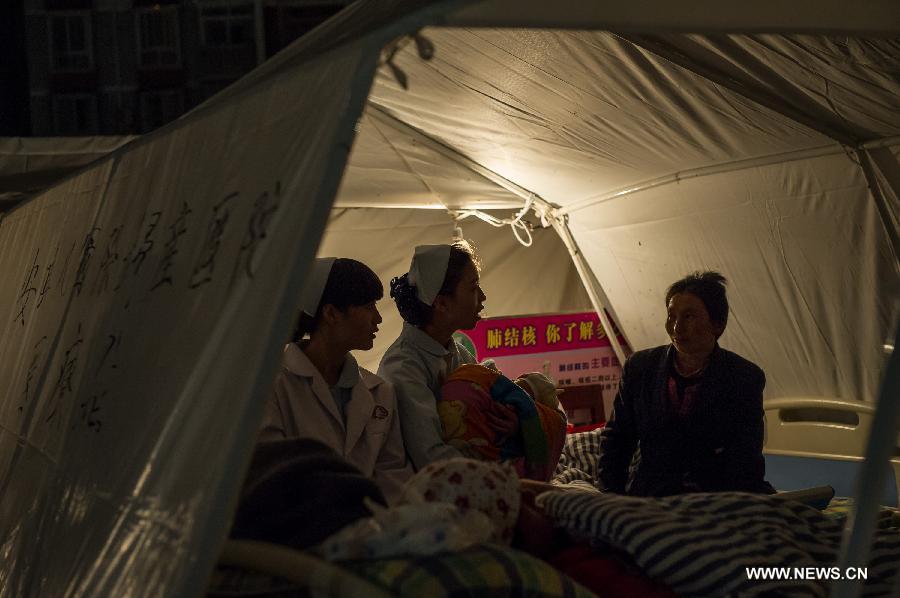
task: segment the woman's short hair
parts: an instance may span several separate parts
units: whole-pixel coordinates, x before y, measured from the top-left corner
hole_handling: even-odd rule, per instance
[[[726,292],[727,279],[720,273],[713,271],[696,271],[673,283],[666,292],[665,303],[667,308],[672,297],[677,294],[687,292],[696,296],[703,302],[712,322],[723,327],[727,324],[729,308]]]
[[[415,326],[423,326],[432,320],[433,307],[424,303],[418,298],[416,288],[410,285],[408,281],[408,272],[398,277],[393,278],[390,283],[390,295],[394,300],[400,314],[404,321]],[[481,265],[473,244],[465,240],[460,240],[452,243],[447,269],[442,285],[438,293],[440,295],[453,295],[463,275],[466,265],[473,264],[480,271]]]
[[[323,305],[330,304],[344,312],[348,307],[366,305],[383,297],[384,291],[383,285],[376,274],[365,264],[356,260],[348,258],[337,258],[333,263],[314,318],[301,311],[299,319],[292,338],[296,342],[315,331],[321,319]]]

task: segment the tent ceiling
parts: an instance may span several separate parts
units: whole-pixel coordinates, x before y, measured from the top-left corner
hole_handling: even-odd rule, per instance
[[[897,95],[900,90],[900,64],[896,61],[900,51],[900,39],[833,38],[818,36],[762,36],[630,35],[629,40],[682,66],[702,74],[710,80],[755,100],[842,143],[854,144],[899,134],[896,116],[899,105]]]
[[[464,208],[492,209],[520,206],[523,200],[460,163],[447,158],[448,148],[442,148],[445,154],[440,153],[432,141],[370,104],[359,123],[357,135],[335,204],[335,208],[366,207],[414,207],[459,209]]]
[[[899,85],[897,40],[841,40],[818,37],[748,36],[669,36],[651,40],[666,43],[686,61],[721,75],[724,86],[611,33],[573,31],[428,29],[423,34],[435,44],[435,56],[430,62],[420,59],[411,45],[399,51],[395,63],[409,78],[409,90],[402,89],[387,69],[380,70],[369,101],[485,167],[563,207],[673,172],[833,145],[833,138],[738,92],[751,87],[766,98],[784,98],[783,105],[795,108],[848,138],[864,140],[900,134],[896,114]]]

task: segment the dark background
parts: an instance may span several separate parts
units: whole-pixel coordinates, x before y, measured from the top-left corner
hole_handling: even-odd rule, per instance
[[[161,126],[210,97],[343,8],[348,0],[0,0],[0,136],[81,136],[142,134]]]

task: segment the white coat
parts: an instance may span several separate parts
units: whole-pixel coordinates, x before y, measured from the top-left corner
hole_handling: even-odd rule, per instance
[[[377,483],[389,502],[394,502],[399,496],[403,484],[414,472],[407,461],[396,406],[395,392],[390,384],[363,368],[359,368],[359,380],[352,388],[351,397],[345,408],[346,424],[339,411],[328,385],[318,370],[296,344],[291,343],[285,347],[282,367],[276,378],[271,396],[266,405],[259,437],[260,441],[302,437],[319,440],[336,451]]]
[[[380,363],[378,374],[395,386],[401,413],[401,426],[407,452],[414,467],[418,470],[435,461],[463,456],[459,450],[445,443],[442,437],[442,427],[437,408],[442,386],[449,374],[463,364],[476,363],[475,359],[466,348],[454,340],[446,347],[442,346],[422,330],[408,323],[404,323],[400,336],[386,351]]]

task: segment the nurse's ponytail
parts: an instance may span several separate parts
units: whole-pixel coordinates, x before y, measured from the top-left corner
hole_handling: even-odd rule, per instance
[[[317,319],[314,317],[307,314],[301,310],[299,313],[297,324],[291,337],[291,341],[296,343],[312,333],[315,329],[317,324]],[[321,310],[319,310],[319,315],[321,314]]]
[[[394,299],[398,311],[405,322],[418,327],[424,326],[430,320],[432,308],[418,299],[416,288],[410,285],[408,281],[408,272],[399,277],[392,278],[390,282],[390,297]]]

